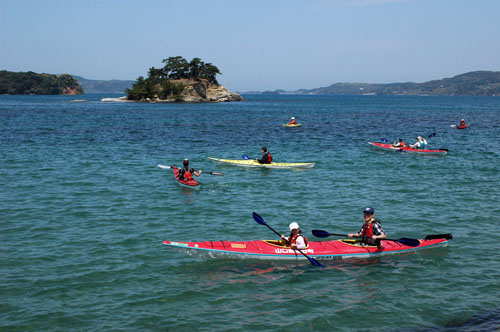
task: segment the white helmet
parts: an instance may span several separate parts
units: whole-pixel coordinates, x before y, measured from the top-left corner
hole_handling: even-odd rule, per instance
[[[294,222],[290,223],[289,227],[290,231],[294,230],[295,229],[299,229],[299,227],[298,223]]]
[[[291,119],[295,119],[292,115]]]

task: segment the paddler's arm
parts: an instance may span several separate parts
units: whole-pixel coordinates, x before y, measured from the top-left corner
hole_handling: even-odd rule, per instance
[[[281,237],[282,242],[286,245],[289,246],[290,244],[287,238],[282,234]]]
[[[356,233],[350,233],[349,232],[348,237],[360,237],[362,233],[363,228],[362,228]]]
[[[201,175],[202,171],[203,170],[198,170],[198,172],[195,171],[195,172],[192,173],[194,174],[198,177]]]
[[[296,244],[291,246],[294,249],[305,249],[306,247],[305,240],[304,242],[303,236],[298,236],[296,240]]]
[[[385,234],[381,234],[383,235],[376,235],[372,236],[372,239],[375,240],[379,240],[386,239],[387,237],[387,235]]]

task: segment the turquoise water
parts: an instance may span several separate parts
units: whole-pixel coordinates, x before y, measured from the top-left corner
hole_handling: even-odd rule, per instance
[[[94,331],[98,330],[149,331],[260,331],[361,331],[366,330],[405,331],[492,331],[500,328],[500,260],[497,255],[500,214],[500,98],[470,97],[292,96],[246,96],[246,102],[215,104],[169,104],[101,103],[101,95],[76,96],[0,96],[0,251],[0,331]],[[372,205],[390,238],[419,237],[431,234],[452,232],[454,237],[448,247],[375,259],[326,261],[324,269],[314,267],[306,261],[278,262],[244,260],[203,260],[183,255],[162,245],[163,240],[183,241],[276,239],[270,230],[252,220],[252,211],[259,213],[274,229],[286,233],[289,222],[297,221],[311,241],[310,229],[324,229],[334,233],[355,232],[361,227],[363,207]],[[316,162],[315,168],[304,170],[262,170],[216,165],[206,157],[238,159],[244,154],[257,158],[262,145],[268,146],[276,162]],[[429,139],[430,147],[450,149],[446,157],[418,156],[372,149],[365,141],[402,138],[412,144],[417,135],[427,136],[435,131],[436,136]],[[173,180],[171,171],[157,168],[157,164],[180,164],[186,156],[195,168],[226,173],[223,178],[202,173],[200,191],[182,188]],[[294,115],[303,127],[291,129],[280,126]],[[451,128],[462,118],[473,125],[464,131]]]

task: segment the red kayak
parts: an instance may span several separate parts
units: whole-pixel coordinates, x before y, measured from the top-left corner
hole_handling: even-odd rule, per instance
[[[182,180],[178,178],[178,176],[179,170],[174,166],[172,166],[174,174],[174,177],[177,182],[178,183],[182,186],[194,189],[198,189],[201,187],[200,186],[199,182],[194,179],[195,178],[188,180],[182,179]]]
[[[418,154],[433,155],[445,155],[449,152],[448,151],[447,149],[414,149],[410,147],[402,147],[404,148],[396,147],[392,146],[391,144],[374,142],[366,142],[372,146],[378,148],[385,150],[412,153]]]
[[[304,260],[308,259],[298,251],[284,245],[280,241],[268,240],[257,240],[253,241],[219,241],[185,242],[163,241],[163,245],[194,257],[213,258],[265,259],[270,260]],[[439,235],[428,235],[425,239],[413,240],[418,242],[416,246],[408,246],[397,241],[381,240],[381,247],[366,245],[361,243],[357,240],[353,239],[347,239],[327,241],[310,241],[306,249],[302,249],[302,252],[312,258],[320,260],[327,260],[353,258],[362,258],[416,251],[416,250],[448,246],[448,240],[452,239],[452,234],[441,234]]]
[[[457,125],[456,128],[459,129],[465,129],[469,126],[466,124],[462,125]]]

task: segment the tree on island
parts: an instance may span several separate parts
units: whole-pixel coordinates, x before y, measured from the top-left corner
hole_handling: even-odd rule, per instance
[[[218,68],[210,63],[205,63],[199,58],[194,58],[189,62],[180,56],[163,59],[164,67],[160,68],[150,67],[147,78],[140,76],[133,85],[132,89],[126,89],[128,99],[133,100],[160,99],[165,100],[171,97],[177,101],[182,101],[181,93],[184,91],[185,86],[181,80],[190,80],[199,82],[203,79],[207,80],[209,84],[219,85],[216,78],[217,74],[221,74]]]

